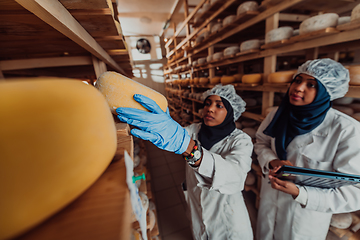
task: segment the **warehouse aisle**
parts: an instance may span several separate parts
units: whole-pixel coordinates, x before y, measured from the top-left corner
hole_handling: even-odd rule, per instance
[[[152,192],[153,192],[157,212],[159,228],[161,240],[191,240],[192,238],[189,221],[186,215],[186,203],[181,188],[181,184],[185,178],[185,163],[181,155],[179,155],[165,151],[159,149],[149,142],[145,141],[148,156],[147,163],[148,170],[150,171],[151,177]],[[244,197],[248,207],[253,227],[256,221],[255,194],[251,192],[244,192]]]

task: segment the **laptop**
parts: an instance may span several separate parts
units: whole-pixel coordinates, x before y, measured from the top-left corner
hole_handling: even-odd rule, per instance
[[[282,180],[289,180],[299,185],[303,185],[322,188],[335,188],[346,185],[352,185],[360,183],[360,175],[355,175],[321,170],[298,167],[284,165],[275,173],[276,177]]]

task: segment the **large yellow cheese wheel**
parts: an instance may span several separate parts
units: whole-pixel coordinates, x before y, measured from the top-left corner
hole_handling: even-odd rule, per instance
[[[107,167],[113,158],[117,147],[117,140],[115,124],[107,103],[104,97],[97,89],[78,80],[51,78],[29,78],[4,81],[0,83],[0,107],[1,111],[0,126],[0,239],[8,239],[20,234],[44,220],[71,202],[91,186]]]
[[[222,76],[221,79],[221,83],[224,84],[228,84],[232,83],[236,81],[235,77],[231,76]]]
[[[268,76],[268,82],[271,83],[288,83],[292,81],[293,77],[293,75],[297,72],[295,71],[282,71],[278,72],[270,73]]]
[[[221,77],[217,76],[214,77],[210,79],[210,84],[216,84],[220,83],[221,79]]]
[[[133,94],[141,94],[150,98],[156,102],[165,113],[168,105],[166,99],[163,95],[148,87],[126,77],[116,72],[109,71],[100,75],[100,76],[96,82],[95,86],[105,97],[108,103],[113,114],[116,114],[116,108],[121,107],[125,107],[136,108],[142,110],[146,110],[144,107],[133,99]],[[174,83],[179,85],[179,81]]]
[[[201,77],[200,79],[199,77],[199,84],[208,84],[209,82],[209,78],[205,77]]]
[[[234,77],[236,82],[241,82],[241,81],[243,74],[239,73],[238,74],[234,74],[233,77]]]
[[[360,85],[360,65],[356,65],[348,67],[349,72],[350,76],[350,80],[349,84],[352,85]]]
[[[247,74],[243,75],[242,79],[242,83],[252,84],[256,83],[260,83],[262,81],[263,75],[264,74],[257,73],[255,74]]]

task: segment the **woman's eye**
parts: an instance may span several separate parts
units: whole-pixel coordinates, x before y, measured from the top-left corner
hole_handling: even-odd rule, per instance
[[[310,83],[308,83],[308,87],[311,88],[315,88],[316,86],[316,84]]]
[[[210,103],[209,102],[205,102],[204,106],[205,105],[206,106],[210,106]]]
[[[294,82],[298,84],[302,82],[301,81],[300,79],[295,79]]]
[[[218,108],[223,108],[223,106],[221,105],[217,105]]]

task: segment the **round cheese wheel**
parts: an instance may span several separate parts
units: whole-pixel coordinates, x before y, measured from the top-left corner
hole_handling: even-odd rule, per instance
[[[350,80],[349,84],[352,85],[360,85],[360,65],[355,65],[353,66],[349,66],[348,68],[350,76]]]
[[[213,60],[219,60],[224,56],[223,52],[218,52],[214,54],[213,55]]]
[[[241,82],[241,81],[243,74],[239,73],[238,74],[234,74],[233,77],[234,77],[236,82]]]
[[[229,84],[234,82],[237,80],[232,76],[222,76],[221,79],[221,83],[224,84]]]
[[[192,62],[192,66],[195,67],[198,63],[196,60]]]
[[[342,16],[344,17],[339,17],[338,20],[337,25],[341,25],[347,23],[351,21],[351,16]]]
[[[100,76],[96,82],[95,86],[105,97],[108,103],[113,114],[117,114],[115,110],[119,107],[125,107],[136,108],[142,110],[149,111],[133,99],[134,94],[141,94],[146,96],[152,99],[159,105],[161,109],[165,112],[168,106],[166,98],[161,94],[148,87],[126,77],[116,72],[109,71],[100,75]],[[182,80],[177,80],[176,85]]]
[[[258,39],[253,39],[251,40],[245,41],[241,43],[240,47],[240,51],[245,51],[255,49],[259,49],[260,47],[260,40]]]
[[[271,83],[287,83],[291,82],[296,71],[282,71],[278,72],[270,73],[268,76],[268,82]]]
[[[333,214],[331,220],[330,225],[337,228],[341,229],[345,229],[349,228],[352,223],[352,217],[351,213],[342,213],[340,214]]]
[[[235,54],[239,52],[240,50],[239,46],[230,46],[232,47],[227,47],[224,51],[224,56],[234,55]]]
[[[257,83],[261,83],[263,76],[263,74],[256,73],[258,74],[247,74],[243,75],[242,79],[242,83],[252,84]]]
[[[199,78],[197,77],[195,78],[194,79],[194,84],[199,84]]]
[[[265,42],[266,44],[269,43],[283,40],[292,37],[293,33],[293,28],[289,26],[283,26],[285,27],[280,27],[276,29],[271,30],[265,34]]]
[[[113,159],[117,146],[117,137],[113,116],[103,95],[95,88],[80,81],[60,78],[43,78],[14,79],[0,83],[0,107],[1,111],[0,126],[0,191],[1,195],[0,200],[0,239],[11,239],[41,222],[67,205],[79,196],[98,179]]]
[[[199,58],[198,60],[198,64],[205,64],[206,62],[206,58]]]
[[[299,27],[300,35],[319,30],[328,28],[329,27],[336,27],[337,25],[339,16],[335,13],[327,13],[325,14],[317,15],[313,17],[306,19],[301,23]]]
[[[205,77],[201,77],[199,80],[199,84],[208,84],[209,82],[209,78]]]
[[[351,21],[356,20],[354,19],[359,19],[360,17],[360,4],[356,5],[353,9],[351,13]]]
[[[218,23],[214,24],[211,28],[211,33],[214,33],[218,31],[222,28],[222,23]]]
[[[239,7],[237,9],[237,15],[240,15],[248,11],[256,11],[258,8],[258,3],[255,1],[247,1],[239,5]]]
[[[206,59],[206,62],[210,63],[212,61],[213,55],[208,55]]]
[[[222,23],[224,27],[225,26],[230,24],[236,19],[236,15],[230,15],[224,18]]]
[[[210,84],[217,84],[221,82],[221,77],[217,76],[214,77],[210,79]]]

